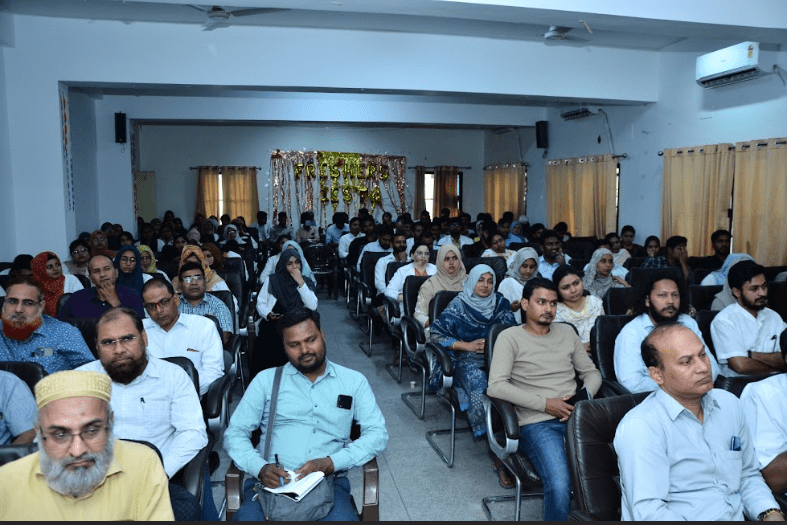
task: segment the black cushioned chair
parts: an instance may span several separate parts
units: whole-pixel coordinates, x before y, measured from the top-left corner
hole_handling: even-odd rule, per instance
[[[316,278],[325,280],[329,298],[338,299],[338,256],[335,248],[329,245],[310,244],[303,248],[304,256]]]
[[[647,257],[631,257],[623,262],[623,267],[629,270],[636,267],[640,267],[646,258]]]
[[[405,280],[403,291],[403,313],[400,325],[402,332],[402,347],[407,356],[410,367],[414,368],[421,374],[421,386],[419,392],[405,392],[401,394],[402,400],[416,415],[419,419],[423,419],[425,410],[425,398],[427,394],[427,378],[428,364],[426,360],[425,350],[426,340],[424,328],[414,315],[419,290],[428,277],[409,276]],[[410,399],[417,395],[421,397],[420,410],[415,408]],[[402,357],[400,354],[400,373],[401,377]]]
[[[403,338],[401,326],[401,318],[402,314],[398,302],[382,294],[378,296],[382,304],[382,313],[381,317],[386,329],[391,336],[393,341],[398,342],[398,364],[386,364],[385,368],[397,382],[401,381],[402,370],[403,344]],[[402,267],[410,263],[406,261],[404,262],[392,261],[387,264],[385,278],[386,285],[390,282],[394,274]],[[393,371],[398,368],[397,372]]]
[[[662,274],[674,277],[677,281],[683,285],[685,285],[685,280],[683,272],[681,268],[674,267],[660,268],[650,268],[634,267],[636,268],[631,268],[628,277],[629,281],[634,289],[639,289],[645,285],[653,275]]]
[[[719,285],[710,286],[690,285],[688,288],[688,301],[697,311],[706,310],[710,310],[716,294],[722,291],[723,286]]]
[[[90,351],[97,360],[98,358],[98,354],[96,344],[96,328],[97,318],[83,317],[85,318],[71,318],[67,319],[67,322],[78,329]]]
[[[607,315],[597,317],[595,324],[591,331],[590,337],[591,355],[593,361],[602,376],[602,389],[599,396],[608,397],[614,395],[628,394],[630,392],[618,382],[614,367],[614,355],[615,341],[622,328],[636,316],[630,315]]]
[[[689,276],[689,285],[699,285],[705,277],[715,270],[704,268],[698,268],[692,270]],[[691,263],[689,263],[689,264],[691,268]]]
[[[58,299],[56,307],[56,313],[60,314],[59,313],[70,298],[71,294],[70,292],[66,292],[61,295]]]
[[[32,393],[34,393],[36,383],[48,375],[45,369],[40,363],[15,361],[0,361],[0,370],[12,373],[24,382],[28,386]]]
[[[715,348],[711,333],[711,325],[713,320],[719,311],[701,310],[698,311],[695,319],[708,349],[710,350],[714,357],[716,357]]]
[[[228,342],[224,347],[232,356],[232,364],[230,372],[236,377],[240,377],[242,386],[244,393],[248,384],[252,380],[248,376],[248,368],[246,363],[248,348],[248,336],[244,338],[240,324],[245,319],[236,315],[234,302],[232,298],[232,294],[226,290],[206,292],[218,297],[227,307],[233,320],[233,335],[229,338]],[[248,325],[245,321],[242,328],[248,330]]]
[[[378,260],[383,257],[390,254],[386,252],[365,252],[361,261],[361,272],[358,287],[356,310],[357,319],[366,319],[366,323],[365,330],[362,326],[362,331],[370,337],[368,343],[362,342],[358,345],[367,356],[371,355],[373,347],[373,321],[375,317],[379,317],[377,307],[382,305],[382,300],[376,300],[378,293],[376,289],[374,280],[375,266]]]
[[[491,267],[495,274],[496,283],[495,290],[497,289],[504,278],[507,271],[506,261],[504,258],[495,256],[496,257],[473,257],[464,259],[465,268],[468,274],[474,266],[481,264],[485,264]]]
[[[570,519],[584,521],[588,520],[619,521],[621,516],[621,492],[619,486],[619,469],[613,442],[618,424],[627,412],[644,400],[651,393],[645,393],[622,395],[608,398],[578,401],[567,423],[566,442],[568,463],[572,486],[573,498],[576,509],[570,513]]]
[[[632,287],[625,287],[621,288],[613,287],[608,290],[602,299],[605,313],[608,315],[626,315],[633,306],[635,295],[635,289]]]
[[[37,451],[39,447],[37,443],[29,443],[27,444],[9,444],[0,446],[0,466],[4,465],[22,458]]]
[[[779,314],[783,320],[787,320],[787,281],[781,282],[769,282],[768,302],[768,306]]]

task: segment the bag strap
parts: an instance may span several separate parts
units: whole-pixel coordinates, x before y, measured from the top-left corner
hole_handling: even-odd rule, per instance
[[[265,439],[263,453],[263,458],[268,458],[269,456],[273,425],[275,420],[277,405],[277,399],[283,371],[283,366],[281,366],[276,369],[271,395],[269,414],[268,421],[266,428]]]

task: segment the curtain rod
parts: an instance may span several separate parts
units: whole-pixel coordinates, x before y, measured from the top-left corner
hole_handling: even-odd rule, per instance
[[[459,170],[467,170],[472,169],[471,166],[457,166],[456,168]],[[439,166],[424,166],[425,169],[429,170],[433,170],[437,168]],[[411,170],[416,168],[416,166],[411,166],[407,168]]]
[[[518,167],[520,166],[525,167],[529,167],[529,164],[525,162],[519,163],[507,163],[490,165],[484,166],[483,170],[494,169],[504,168],[511,167]]]
[[[741,145],[741,150],[749,149],[752,146],[748,144]],[[787,144],[787,141],[777,141],[774,145],[782,145]],[[757,147],[764,147],[768,145],[766,141],[765,143],[757,143]],[[734,146],[729,146],[727,151],[731,151],[737,148]],[[689,149],[685,151],[688,153],[693,153],[696,151],[693,149]],[[664,151],[662,150],[658,152],[658,156],[664,156]],[[682,150],[678,150],[677,153],[682,155],[683,151]],[[704,152],[704,149],[700,149],[700,152]]]
[[[245,168],[253,168],[257,170],[262,170],[262,168],[261,167],[249,166],[227,166],[225,167],[234,168],[242,167]],[[198,167],[189,167],[190,170],[196,170],[200,169],[199,165]]]

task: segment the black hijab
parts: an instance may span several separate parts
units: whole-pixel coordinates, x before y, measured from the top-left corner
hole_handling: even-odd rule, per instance
[[[275,272],[271,275],[268,290],[276,299],[276,305],[281,312],[288,312],[298,307],[303,307],[304,305],[300,295],[297,290],[299,285],[287,270],[287,263],[291,257],[295,257],[303,267],[303,262],[297,250],[293,249],[286,249],[281,255],[275,269]],[[310,290],[314,291],[315,286],[311,279],[304,276],[304,281]]]

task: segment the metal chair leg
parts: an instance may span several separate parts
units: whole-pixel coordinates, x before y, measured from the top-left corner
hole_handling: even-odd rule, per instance
[[[454,463],[455,449],[455,438],[457,432],[470,432],[473,430],[468,426],[467,428],[456,430],[456,407],[441,395],[437,396],[447,403],[451,410],[451,425],[449,429],[434,430],[426,432],[426,439],[440,457],[446,464],[448,468],[452,468]],[[439,435],[450,435],[450,451],[447,456],[433,438]]]
[[[390,363],[385,365],[386,369],[393,379],[398,383],[400,383],[402,378],[403,360],[404,359],[403,352],[403,343],[400,338],[399,342],[398,357],[398,366]],[[393,372],[394,368],[398,368],[398,373]]]
[[[425,414],[425,400],[427,395],[437,395],[433,392],[427,392],[426,388],[426,369],[420,365],[411,361],[411,365],[420,368],[421,372],[421,387],[420,392],[405,392],[400,395],[403,401],[419,419],[423,419]],[[420,396],[421,400],[420,406],[420,410],[415,407],[410,400],[410,398],[417,395]]]

